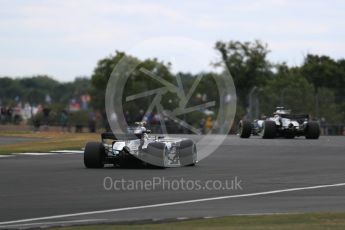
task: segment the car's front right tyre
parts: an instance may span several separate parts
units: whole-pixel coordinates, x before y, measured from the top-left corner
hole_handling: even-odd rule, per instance
[[[263,124],[263,129],[262,133],[263,131],[262,137],[265,139],[272,139],[276,137],[276,131],[277,133],[276,127],[276,123],[273,121],[269,120],[265,120]]]
[[[104,166],[105,153],[105,149],[102,143],[98,142],[88,142],[85,147],[84,154],[84,164],[86,168],[103,168]]]
[[[320,128],[319,124],[315,121],[309,121],[306,127],[305,133],[306,139],[318,139],[320,135]]]
[[[251,134],[252,130],[252,127],[251,122],[243,120],[241,120],[239,126],[239,132],[240,138],[249,138]]]

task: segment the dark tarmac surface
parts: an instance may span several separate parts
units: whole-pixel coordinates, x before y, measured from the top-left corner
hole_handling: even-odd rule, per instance
[[[322,137],[318,140],[307,140],[301,137],[292,140],[284,139],[265,140],[260,138],[240,139],[236,136],[229,136],[214,154],[203,160],[195,167],[160,169],[122,169],[110,167],[103,169],[84,169],[82,154],[57,154],[49,156],[26,156],[22,155],[0,158],[0,205],[0,228],[28,228],[41,226],[54,226],[74,224],[135,221],[213,217],[241,214],[285,213],[331,211],[345,211],[345,137]],[[161,184],[147,190],[141,189],[132,190],[124,189],[105,189],[103,183],[107,176],[113,180],[140,181],[166,180],[176,184],[173,180],[198,181],[203,187],[208,180],[216,180],[223,185],[228,181],[228,186],[236,177],[242,189],[181,189],[168,189],[165,183],[165,190]],[[198,199],[219,197],[232,196],[217,200],[209,200],[175,203],[170,203]],[[285,190],[298,187],[296,191]],[[327,185],[315,188],[311,186]]]

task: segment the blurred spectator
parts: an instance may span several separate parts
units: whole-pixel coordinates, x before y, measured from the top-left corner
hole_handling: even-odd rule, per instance
[[[156,125],[154,123],[154,118],[153,120],[154,116],[154,115],[152,112],[147,115],[147,120],[148,124],[152,125]]]
[[[210,133],[208,132],[212,131],[213,125],[213,120],[211,116],[209,116],[206,121],[205,124],[205,133]]]
[[[34,132],[38,132],[40,128],[41,124],[41,120],[39,116],[37,116],[33,117],[33,120],[32,120],[34,128]]]
[[[150,117],[149,115],[149,120],[154,133],[161,133],[160,120],[161,119],[160,114],[156,113],[151,113]]]
[[[76,124],[75,127],[75,132],[78,133],[82,133],[83,129],[83,125],[81,124]]]
[[[1,124],[5,124],[6,122],[6,108],[5,107],[1,107],[0,114],[0,118]]]
[[[202,118],[199,123],[199,129],[202,134],[206,133],[205,132],[205,128],[204,130],[205,126],[205,120],[206,119]]]
[[[20,122],[22,121],[21,111],[21,108],[22,107],[18,106],[14,108],[13,115],[13,123],[17,125],[21,123]]]
[[[47,131],[49,127],[49,115],[51,111],[51,109],[47,107],[44,107],[42,113],[43,111],[43,123],[44,127],[43,127],[45,131]]]
[[[12,121],[12,117],[13,111],[11,107],[8,107],[6,111],[6,122],[11,123]]]
[[[90,111],[88,115],[88,122],[89,132],[94,133],[96,132],[96,114],[94,112]]]
[[[135,122],[145,121],[144,116],[144,110],[141,109],[138,114],[135,118]],[[146,121],[147,123],[147,120]]]
[[[321,134],[322,135],[328,135],[328,129],[326,120],[323,116],[320,120]]]
[[[64,109],[61,113],[60,119],[61,131],[63,132],[67,132],[68,130],[69,116],[67,111],[65,110]]]
[[[155,113],[152,120],[152,123],[157,125],[160,124],[161,120],[162,119],[160,114],[159,113]]]

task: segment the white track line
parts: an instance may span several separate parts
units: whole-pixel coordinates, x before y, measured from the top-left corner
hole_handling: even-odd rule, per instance
[[[169,206],[194,203],[210,201],[228,199],[234,198],[249,197],[259,196],[272,194],[276,194],[290,192],[306,190],[311,190],[324,188],[337,187],[345,186],[345,183],[336,183],[338,184],[316,185],[318,186],[301,187],[269,191],[253,193],[233,195],[215,197],[198,199],[182,201],[162,203],[158,204],[138,206],[121,208],[112,209],[95,211],[75,213],[49,216],[34,218],[25,219],[10,221],[0,222],[0,225],[11,224],[21,223],[26,222],[46,220],[53,219],[73,217],[86,215],[101,214],[115,212],[134,210]]]
[[[67,154],[65,155],[72,154],[76,154],[83,153],[83,151],[75,150],[60,150],[56,151],[45,152],[29,153],[15,153],[11,155],[0,155],[0,157],[19,155],[34,156],[49,156],[47,155],[53,156],[59,154]]]
[[[0,158],[4,158],[13,157],[13,155],[0,155]]]
[[[107,219],[86,219],[82,220],[77,220],[63,221],[45,222],[39,222],[23,224],[11,225],[6,225],[0,226],[0,228],[4,228],[9,227],[13,228],[18,227],[27,227],[39,225],[43,226],[60,225],[72,224],[81,223],[91,223],[98,222],[106,220]]]
[[[54,155],[54,153],[16,153],[13,155],[22,155],[37,156],[43,156],[50,155]]]
[[[84,153],[84,151],[80,150],[57,150],[55,151],[49,151],[52,153],[65,153],[69,154],[70,152],[70,154],[75,153]]]

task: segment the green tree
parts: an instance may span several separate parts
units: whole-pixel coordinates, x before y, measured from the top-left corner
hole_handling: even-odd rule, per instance
[[[332,122],[332,123],[336,122],[340,123],[345,121],[345,60],[343,59],[337,61],[327,56],[323,55],[322,56],[309,54],[306,57],[302,66],[298,69],[303,76],[311,83],[314,85],[316,102],[316,115],[320,117],[328,117],[328,120]],[[324,114],[327,110],[328,115]],[[327,103],[324,101],[327,100]]]
[[[295,113],[308,113],[315,116],[314,105],[315,105],[314,90],[313,85],[308,82],[303,76],[293,73],[289,72],[278,72],[277,75],[266,83],[259,95],[260,101],[260,112],[266,115],[271,115],[274,110],[276,106],[283,106],[290,109]]]
[[[96,68],[95,68],[92,76],[91,77],[92,88],[91,91],[92,100],[91,102],[94,108],[101,110],[104,110],[105,106],[105,92],[107,84],[113,70],[118,63],[125,55],[125,53],[116,51],[115,55],[111,55],[98,61]]]
[[[136,58],[117,51],[115,55],[111,55],[105,58],[100,60],[97,65],[92,76],[91,80],[93,88],[92,93],[92,102],[95,108],[100,110],[104,110],[105,106],[105,92],[107,85],[109,79],[114,69],[119,62],[125,58],[126,62],[125,64],[136,66],[137,67],[133,70],[128,67],[128,69],[124,68],[124,72],[120,74],[128,75],[129,79],[125,85],[124,96],[131,95],[142,92],[146,90],[154,89],[164,86],[156,80],[152,79],[140,70],[142,68],[149,71],[155,75],[166,80],[171,82],[174,81],[174,77],[170,72],[169,67],[156,59],[152,59],[140,60]]]
[[[245,109],[248,105],[248,94],[254,86],[259,87],[264,86],[269,79],[274,75],[271,70],[272,64],[266,59],[269,52],[267,44],[257,40],[253,42],[245,42],[235,41],[225,42],[219,41],[216,43],[215,48],[221,56],[221,60],[214,65],[219,66],[223,66],[229,70],[233,78],[236,89],[237,97],[237,103],[238,111],[242,111],[242,113],[237,113],[237,117],[243,117]]]

